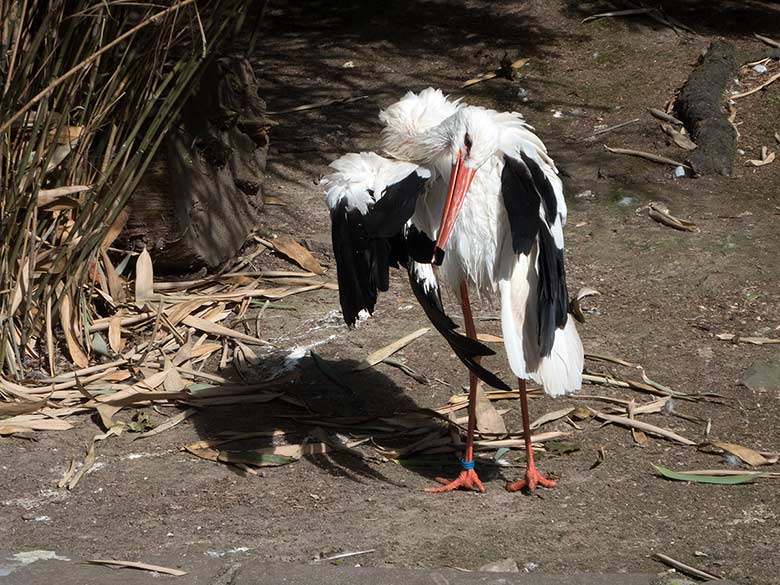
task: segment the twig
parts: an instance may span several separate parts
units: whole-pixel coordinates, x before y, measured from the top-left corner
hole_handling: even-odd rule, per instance
[[[619,416],[615,416],[602,413],[593,409],[589,409],[592,413],[594,417],[600,420],[617,424],[631,428],[635,428],[651,434],[658,435],[668,439],[673,440],[682,444],[695,447],[696,443],[671,431],[646,423]]]
[[[774,40],[770,38],[754,33],[754,37],[759,40],[768,45],[775,48],[780,48],[780,42]]]
[[[596,14],[585,18],[580,22],[582,24],[602,18],[609,17],[616,17],[648,14],[657,10],[653,8],[637,8],[633,9],[629,9]]]
[[[687,575],[706,580],[721,580],[724,578],[721,577],[696,568],[681,562],[661,553],[657,553],[652,556],[657,560]]]
[[[332,105],[340,105],[355,102],[370,97],[367,95],[363,95],[354,97],[329,99],[281,110],[267,112],[268,115],[276,115],[310,110],[324,107]]]
[[[593,136],[596,136],[610,132],[618,129],[632,124],[641,121],[637,118],[632,120],[625,122],[593,132]]]
[[[646,159],[657,163],[675,166],[681,166],[690,169],[691,167],[686,164],[663,156],[636,150],[620,148],[612,148],[604,144],[605,149],[609,152],[617,154],[622,154]]]
[[[763,89],[776,81],[780,78],[780,73],[777,73],[767,80],[758,86],[748,91],[733,95],[728,99],[734,100],[743,98],[759,91]]]

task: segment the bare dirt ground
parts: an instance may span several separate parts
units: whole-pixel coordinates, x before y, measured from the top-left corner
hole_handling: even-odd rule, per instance
[[[329,162],[346,151],[378,148],[378,110],[407,91],[435,85],[458,96],[461,82],[496,66],[503,55],[531,58],[520,79],[487,81],[461,93],[470,103],[523,112],[545,142],[563,173],[570,210],[566,236],[570,290],[594,286],[603,296],[588,299],[588,322],[579,327],[586,349],[643,364],[651,378],[684,392],[718,392],[724,403],[678,402],[677,411],[712,421],[710,437],[769,451],[780,450],[780,391],[751,390],[739,383],[753,363],[778,362],[778,346],[733,344],[715,339],[719,332],[780,337],[780,232],[780,163],[756,169],[744,165],[764,145],[777,148],[772,133],[780,130],[780,83],[738,102],[741,154],[730,178],[673,179],[671,167],[605,153],[602,144],[653,151],[679,160],[686,153],[668,144],[646,108],[664,108],[712,39],[725,38],[744,48],[762,49],[751,33],[776,34],[780,27],[780,6],[766,2],[662,2],[671,14],[698,32],[684,37],[646,18],[607,19],[580,25],[583,16],[615,7],[603,3],[554,1],[474,2],[367,2],[271,3],[253,62],[271,111],[333,97],[370,96],[362,101],[276,117],[281,124],[273,130],[267,191],[287,205],[268,207],[261,233],[301,237],[330,270],[329,220],[317,182]],[[37,441],[0,440],[0,541],[6,550],[47,548],[76,557],[135,558],[159,552],[183,555],[232,554],[281,561],[307,561],[321,553],[377,549],[353,560],[364,565],[474,568],[507,556],[534,571],[565,573],[586,571],[649,572],[664,570],[649,555],[659,551],[744,583],[777,584],[779,571],[780,509],[776,479],[729,487],[671,482],[654,475],[652,464],[681,469],[725,467],[722,458],[655,438],[640,448],[627,430],[588,421],[570,438],[581,450],[565,455],[545,455],[539,465],[560,478],[559,487],[529,495],[507,493],[502,486],[522,470],[482,466],[488,493],[424,494],[434,475],[453,474],[457,468],[405,467],[391,463],[370,464],[349,456],[315,457],[250,476],[178,451],[182,444],[226,430],[250,431],[280,426],[281,407],[212,407],[165,434],[134,442],[126,435],[100,443],[98,464],[71,493],[55,487],[71,458],[80,459],[97,426],[86,417],[76,431],[36,434]],[[341,323],[335,291],[293,297],[265,314],[261,333],[284,350],[257,369],[259,379],[280,365],[278,357],[311,345],[335,370],[428,323],[399,272],[373,318],[351,332]],[[322,376],[307,356],[294,363],[302,376],[286,388],[321,412],[379,414],[441,405],[467,382],[465,371],[441,338],[430,332],[399,354],[411,368],[447,383],[420,384],[386,364],[344,378],[358,395],[354,397]],[[652,200],[700,226],[700,233],[679,232],[658,224],[637,210]],[[642,418],[703,442],[705,425],[664,413]],[[542,398],[530,402],[535,416],[582,401]],[[585,140],[597,125],[612,125],[635,118],[641,121],[592,141]],[[519,404],[505,400],[507,426],[520,429]],[[630,397],[629,393],[586,385],[582,393]],[[500,353],[489,362],[505,380],[510,373]],[[478,306],[478,317],[491,317],[497,309],[486,302]],[[259,266],[285,266],[267,254],[259,256]],[[485,320],[483,331],[498,333],[498,322]],[[605,463],[590,470],[603,447]],[[609,367],[589,362],[589,368],[609,372]],[[562,422],[549,428],[573,430]]]

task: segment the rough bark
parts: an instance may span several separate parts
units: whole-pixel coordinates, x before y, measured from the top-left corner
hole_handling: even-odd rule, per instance
[[[689,162],[697,175],[716,174],[730,176],[737,147],[737,132],[729,120],[723,104],[724,95],[727,85],[734,77],[740,64],[738,54],[731,44],[721,41],[714,41],[690,75],[678,96],[675,106],[675,111],[698,147],[689,157]]]
[[[237,253],[256,224],[262,205],[262,191],[268,146],[267,123],[265,104],[258,94],[256,81],[249,62],[244,59],[215,60],[204,75],[200,84],[183,109],[179,122],[169,134],[131,199],[129,220],[123,235],[124,243],[136,249],[146,246],[152,255],[157,269],[172,272],[190,271],[204,266],[215,267]]]

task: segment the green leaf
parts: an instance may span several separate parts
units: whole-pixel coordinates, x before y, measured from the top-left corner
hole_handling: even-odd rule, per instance
[[[749,473],[737,475],[720,476],[714,475],[701,475],[682,472],[676,472],[664,467],[653,465],[654,469],[662,476],[668,479],[680,481],[728,485],[733,485],[751,482],[755,479],[765,475],[761,473]]]
[[[507,453],[509,453],[510,449],[505,447],[498,448],[494,456],[494,461],[498,461],[504,457]]]
[[[143,411],[137,413],[129,423],[127,423],[127,426],[130,431],[140,433],[148,431],[154,428],[155,425],[148,413]]]
[[[576,444],[556,441],[550,441],[545,444],[545,447],[547,450],[559,455],[565,455],[571,453],[576,452],[580,450],[580,446]]]

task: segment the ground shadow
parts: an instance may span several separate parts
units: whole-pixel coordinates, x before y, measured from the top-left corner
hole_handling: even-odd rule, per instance
[[[313,442],[329,441],[334,449],[325,454],[305,455],[306,459],[332,476],[344,477],[354,481],[375,480],[400,486],[382,472],[382,466],[392,464],[382,459],[375,446],[378,442],[383,448],[402,449],[419,441],[426,435],[439,433],[444,437],[458,429],[449,428],[446,421],[432,412],[422,409],[394,382],[375,368],[354,371],[359,362],[352,360],[327,360],[316,355],[302,358],[276,383],[268,383],[256,394],[281,393],[283,398],[257,404],[249,402],[205,407],[193,419],[193,425],[201,439],[214,439],[233,434],[266,433],[270,435],[233,442],[219,449],[245,451],[281,444],[299,444],[305,440]],[[457,473],[459,453],[449,452],[426,457],[413,455],[400,459],[410,471],[431,480],[440,475],[450,476]],[[336,445],[350,442],[355,436],[370,437],[368,448],[354,448],[352,452],[337,449]],[[498,471],[498,467],[488,468],[480,473],[485,481],[493,479]],[[255,384],[244,375],[229,382]],[[272,357],[259,367],[265,370],[272,366]],[[238,467],[229,466],[237,474],[245,473]],[[401,425],[392,421],[404,419]]]

